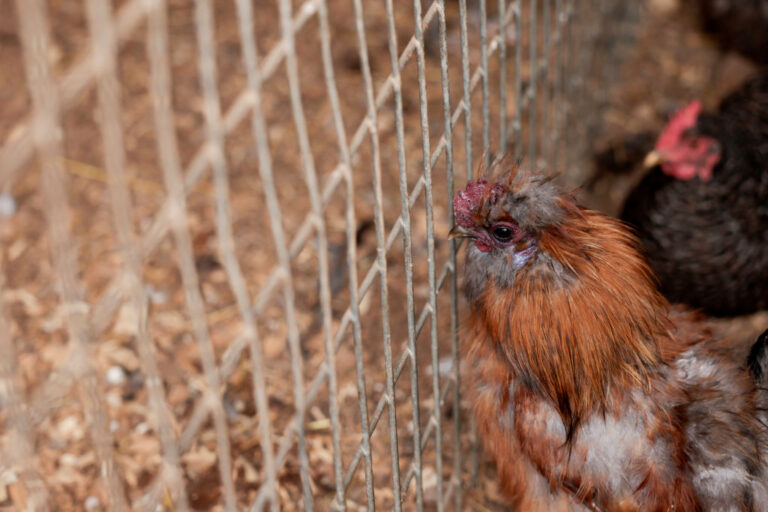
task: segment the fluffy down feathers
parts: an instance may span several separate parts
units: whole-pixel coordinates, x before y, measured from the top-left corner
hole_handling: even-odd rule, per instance
[[[465,266],[465,291],[471,307],[465,358],[470,375],[472,401],[487,450],[495,458],[501,483],[516,510],[689,511],[707,510],[768,511],[768,468],[766,464],[768,431],[758,405],[767,400],[742,361],[733,361],[714,344],[711,333],[690,313],[672,309],[659,293],[631,235],[619,222],[582,208],[542,175],[512,168],[507,175],[491,178],[484,191],[499,185],[504,194],[479,194],[463,206],[473,223],[455,227],[454,234],[469,238]],[[510,237],[499,227],[514,226]]]

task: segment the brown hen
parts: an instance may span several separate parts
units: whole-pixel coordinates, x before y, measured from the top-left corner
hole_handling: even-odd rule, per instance
[[[637,241],[620,222],[581,207],[544,175],[500,164],[490,173],[498,175],[469,183],[453,201],[456,223],[452,236],[467,238],[464,291],[471,308],[465,359],[470,376],[472,401],[487,452],[494,458],[504,491],[518,511],[698,511],[709,510],[768,511],[768,490],[766,394],[756,376],[765,365],[766,350],[752,350],[749,373],[746,361],[736,361],[718,346],[702,320],[685,310],[672,309],[656,288],[654,278],[639,251]]]

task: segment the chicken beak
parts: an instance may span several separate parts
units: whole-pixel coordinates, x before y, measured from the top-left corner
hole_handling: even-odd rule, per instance
[[[662,158],[660,153],[654,150],[647,154],[644,160],[643,164],[645,168],[650,168],[654,167],[658,165],[662,162]]]
[[[448,238],[451,239],[471,238],[475,236],[471,232],[463,227],[457,224],[453,226],[453,228],[449,231]]]

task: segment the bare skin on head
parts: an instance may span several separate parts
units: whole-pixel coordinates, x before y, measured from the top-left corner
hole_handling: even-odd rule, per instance
[[[681,180],[689,180],[697,177],[703,181],[709,181],[712,177],[714,168],[721,159],[721,148],[719,143],[713,138],[696,132],[695,127],[697,119],[701,111],[701,105],[700,101],[694,101],[674,114],[659,138],[653,151],[647,155],[644,164],[648,168],[659,164],[664,173]]]

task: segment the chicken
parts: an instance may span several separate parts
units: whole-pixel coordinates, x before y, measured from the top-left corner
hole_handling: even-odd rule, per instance
[[[636,240],[620,221],[578,206],[570,195],[562,192],[551,178],[522,168],[497,166],[488,173],[497,177],[470,182],[452,201],[456,222],[450,236],[468,239],[464,268],[464,293],[471,309],[464,357],[474,412],[488,453],[495,459],[502,488],[516,511],[696,511],[709,510],[768,511],[768,416],[759,406],[767,402],[766,384],[749,373],[746,360],[733,361],[697,315],[671,306],[658,291]],[[752,350],[750,368],[764,368],[765,350]]]
[[[702,113],[699,102],[693,102],[672,116],[646,161],[653,168],[627,197],[621,217],[635,228],[644,246],[651,266],[659,277],[662,291],[670,301],[686,303],[711,315],[726,316],[750,313],[768,308],[768,170],[768,73],[757,76],[724,99],[716,113]]]
[[[652,132],[644,131],[639,133],[631,134],[624,138],[612,141],[606,148],[594,155],[593,162],[593,173],[590,179],[583,185],[586,190],[594,190],[595,186],[604,176],[629,174],[638,168],[643,159],[653,147],[656,137]]]

